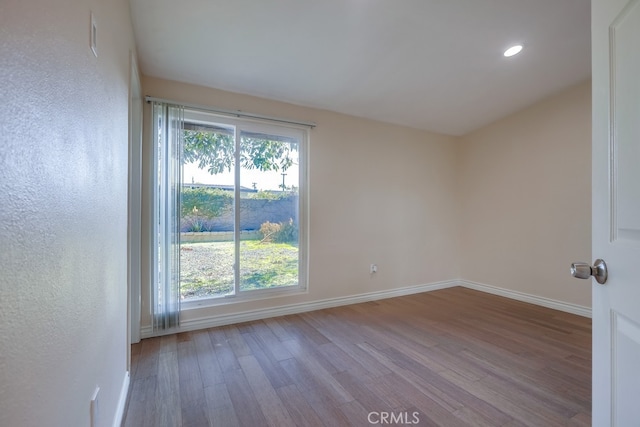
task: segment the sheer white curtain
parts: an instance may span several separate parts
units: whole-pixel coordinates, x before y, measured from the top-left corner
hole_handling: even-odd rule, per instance
[[[184,107],[158,102],[152,102],[153,114],[155,173],[156,182],[154,200],[155,211],[154,218],[154,239],[153,310],[153,330],[157,331],[179,326],[180,302],[180,203],[182,168],[182,146]]]

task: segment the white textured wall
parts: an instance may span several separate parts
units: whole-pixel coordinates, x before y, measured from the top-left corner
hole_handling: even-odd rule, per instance
[[[567,90],[462,138],[460,149],[459,173],[461,266],[463,279],[591,308],[591,282],[573,279],[568,273],[572,261],[591,262],[591,93],[588,82]]]
[[[310,132],[310,239],[309,294],[188,311],[182,316],[185,320],[213,314],[223,314],[360,294],[458,278],[458,262],[456,234],[456,154],[454,138],[320,110],[211,89],[146,77],[142,79],[144,94],[181,101],[316,122],[318,126]],[[142,297],[143,326],[149,323],[148,289],[144,288]],[[368,272],[370,262],[378,263],[379,271],[373,279]],[[149,138],[145,138],[146,150],[149,155]],[[149,218],[150,213],[147,209],[143,214]],[[142,204],[149,207],[149,198]]]
[[[0,9],[0,426],[89,426],[89,402],[96,385],[100,386],[100,426],[111,426],[126,371],[127,358],[126,325],[127,162],[129,53],[133,43],[127,0],[1,0]],[[94,10],[98,25],[98,59],[89,50],[89,10]]]

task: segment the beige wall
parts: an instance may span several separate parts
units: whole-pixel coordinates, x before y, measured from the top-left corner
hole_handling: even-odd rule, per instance
[[[129,54],[133,41],[127,0],[3,0],[0,4],[0,129],[0,341],[0,426],[89,426],[89,402],[96,386],[100,386],[100,426],[112,426],[127,367],[126,321],[127,317],[127,167]],[[89,50],[89,11],[94,11],[98,25],[98,59]]]
[[[318,126],[311,133],[310,166],[310,251],[309,294],[186,311],[183,320],[262,309],[436,282],[461,279],[590,308],[590,286],[568,276],[569,265],[573,260],[590,259],[590,84],[579,85],[462,138],[448,137],[310,108],[148,77],[143,77],[144,94],[185,102],[316,122]],[[149,326],[148,290],[145,286],[142,295],[142,327]],[[379,265],[379,273],[371,278],[367,268],[372,261]],[[150,206],[148,187],[144,205]]]
[[[187,320],[213,314],[217,315],[387,290],[458,278],[458,260],[456,236],[456,146],[453,138],[329,112],[210,89],[145,77],[143,81],[143,92],[147,95],[180,101],[315,122],[318,126],[310,132],[310,231],[309,294],[300,295],[184,312],[183,319]],[[143,289],[143,313],[149,313],[147,289]],[[369,265],[372,261],[378,264],[379,272],[372,278],[369,273]],[[150,324],[148,315],[143,317],[143,326]]]
[[[462,138],[460,142],[458,163],[460,208],[461,275],[463,279],[587,307],[591,306],[591,283],[570,278],[569,263],[578,260],[591,262],[591,95],[589,83],[584,83]]]

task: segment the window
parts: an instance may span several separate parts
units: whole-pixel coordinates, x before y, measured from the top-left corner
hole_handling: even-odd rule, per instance
[[[259,298],[305,290],[307,281],[306,230],[306,191],[307,128],[247,119],[231,118],[195,109],[185,109],[182,129],[181,178],[179,204],[179,256],[180,298],[183,307],[224,303],[233,300]]]

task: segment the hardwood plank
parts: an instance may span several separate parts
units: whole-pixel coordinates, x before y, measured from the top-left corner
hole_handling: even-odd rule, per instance
[[[242,334],[250,333],[254,331],[252,326],[254,322],[243,322],[234,325],[239,331]]]
[[[462,404],[435,386],[405,367],[399,366],[396,362],[383,353],[365,344],[361,346],[366,349],[368,347],[369,353],[375,357],[392,371],[409,384],[417,393],[414,392],[414,395],[421,395],[425,397],[451,412],[453,412],[461,407]],[[416,401],[413,399],[408,401],[414,405]],[[400,361],[401,365],[407,362]]]
[[[354,425],[340,409],[339,405],[320,388],[313,388],[302,392],[305,399],[325,425],[326,426],[345,426]]]
[[[160,353],[167,352],[173,352],[177,351],[177,346],[178,338],[179,334],[170,334],[172,335],[167,335],[160,337]]]
[[[294,339],[282,342],[283,346],[288,349],[292,357],[303,358],[309,358],[313,360],[313,362],[320,365],[321,369],[331,374],[338,372],[336,368],[319,349],[319,346],[303,338],[301,339]]]
[[[316,345],[321,345],[330,342],[330,340],[320,332],[317,328],[313,326],[314,320],[318,318],[318,316],[322,316],[322,313],[310,312],[295,315],[300,321],[296,323],[296,332],[297,330],[299,335],[312,342]]]
[[[391,412],[394,408],[383,400],[370,389],[360,378],[348,371],[344,371],[333,375],[333,376],[340,384],[358,403],[361,407],[366,409],[367,412],[374,411],[384,411]]]
[[[209,425],[213,427],[240,427],[240,422],[236,416],[236,412],[227,389],[226,384],[222,383],[215,383],[204,389],[206,402],[206,406],[205,408]]]
[[[132,378],[136,376],[136,373],[138,364],[141,354],[142,344],[140,343],[136,343],[131,345],[131,349],[130,372],[130,377]]]
[[[583,412],[581,412],[572,417],[568,424],[569,426],[582,427],[590,427],[592,418],[591,415]]]
[[[263,322],[256,322],[252,324],[253,330],[250,334],[255,340],[259,342],[261,347],[266,355],[275,362],[288,359],[292,357],[289,351],[282,344],[270,329]]]
[[[571,400],[563,399],[559,399],[555,396],[550,394],[546,391],[539,388],[534,384],[521,382],[508,377],[490,375],[483,379],[481,383],[499,392],[502,390],[508,391],[508,395],[513,399],[520,399],[523,401],[528,401],[528,407],[540,413],[545,412],[549,412],[554,413],[566,419],[572,418],[579,411],[580,405],[572,404]]]
[[[295,340],[291,340],[282,343],[296,358],[301,365],[305,366],[318,383],[323,384],[328,392],[328,395],[332,397],[336,402],[343,403],[352,401],[353,397],[339,384],[323,366],[318,360],[317,355],[306,350]]]
[[[182,425],[181,412],[182,414],[179,383],[178,362],[177,351],[162,351],[162,348],[159,353],[157,383],[155,398],[156,405],[155,420],[155,425],[162,426],[178,426]]]
[[[181,402],[183,406],[191,404],[202,404],[204,400],[203,386],[198,363],[194,341],[183,341],[178,343],[178,365]]]
[[[251,348],[253,356],[255,357],[271,384],[276,389],[293,383],[290,377],[280,364],[269,359],[263,351],[257,341],[249,334],[245,334],[244,338],[249,347]]]
[[[394,332],[389,332],[383,333],[381,331],[377,333],[380,335],[380,340],[384,340],[389,344],[385,346],[378,346],[378,349],[383,349],[391,351],[398,351],[408,356],[430,370],[438,372],[443,371],[447,369],[444,365],[436,361],[432,354],[427,354],[427,348],[434,348],[438,346],[435,344],[428,346],[423,346],[421,343],[410,340],[398,339]],[[365,329],[373,329],[373,328],[366,326]],[[368,340],[366,344],[371,344]]]
[[[221,328],[224,332],[228,343],[234,354],[238,357],[245,356],[251,354],[251,350],[245,341],[243,337],[238,328],[232,325],[228,325]]]
[[[368,425],[367,415],[373,411],[410,415],[415,411],[419,414],[419,426],[588,426],[591,422],[591,320],[585,318],[463,288],[450,288],[432,292],[168,336],[144,340],[132,346],[131,383],[123,426],[199,426],[292,425],[329,426]]]
[[[147,376],[133,380],[131,387],[130,396],[127,407],[123,424],[124,427],[155,427],[155,405],[156,375],[151,376]]]
[[[467,407],[462,407],[454,412],[453,414],[462,421],[470,426],[479,427],[494,427],[497,425],[495,420],[490,419],[477,411],[471,408]],[[505,423],[513,421],[512,417],[511,419]],[[499,425],[504,425],[504,423]]]
[[[293,339],[293,336],[286,331],[281,322],[282,322],[280,318],[272,318],[268,319],[264,319],[263,321],[271,330],[274,335],[281,341],[290,340],[288,339]]]
[[[224,374],[226,387],[231,401],[235,410],[235,413],[241,426],[263,426],[267,425],[267,421],[246,377],[241,369],[226,371]]]
[[[295,425],[288,412],[254,356],[249,355],[240,357],[239,362],[247,378],[250,378],[249,384],[252,389],[264,416],[271,427],[291,426]]]
[[[339,408],[351,425],[369,425],[368,416],[370,412],[366,409],[356,400],[346,403],[340,405]]]
[[[366,370],[369,375],[376,376],[383,376],[391,372],[391,371],[369,354],[357,345],[363,342],[361,335],[354,333],[351,327],[345,322],[341,322],[330,319],[333,315],[328,315],[326,319],[328,323],[321,329],[323,334],[331,339],[331,342],[336,345],[339,349],[354,360],[355,360]]]
[[[235,371],[240,369],[237,359],[227,340],[223,330],[214,328],[209,330],[209,334],[220,368],[222,372]]]
[[[193,335],[197,360],[203,387],[207,387],[216,384],[224,382],[224,378],[215,352],[209,335],[208,331],[196,331]]]
[[[182,416],[181,426],[186,427],[200,427],[209,425],[208,417],[205,404],[187,404],[182,406],[181,410],[182,412],[181,416]]]
[[[204,389],[200,373],[195,345],[190,335],[182,336],[183,339],[178,341],[178,362],[179,384],[183,426],[200,426],[208,424],[205,408],[205,400]]]
[[[325,425],[303,396],[299,388],[294,384],[293,384],[279,388],[276,390],[281,400],[287,409],[292,419],[296,426],[301,426],[320,427]]]
[[[518,391],[515,387],[524,387],[532,391],[537,390],[539,394],[544,395],[553,396],[550,400],[558,402],[566,407],[572,408],[578,411],[582,409],[590,408],[590,393],[586,387],[581,390],[586,396],[575,398],[575,390],[566,389],[573,386],[561,383],[546,372],[544,367],[533,369],[524,368],[516,369],[506,368],[509,364],[507,360],[502,364],[486,358],[482,359],[477,358],[474,354],[465,352],[464,355],[474,359],[479,363],[484,363],[487,369],[491,371],[491,376],[487,378],[502,378],[512,383],[513,389],[506,388],[509,392],[511,396]],[[586,377],[590,379],[590,374],[585,374]]]
[[[529,409],[528,400],[523,401],[511,395],[508,391],[501,393],[477,381],[470,381],[452,371],[448,371],[441,374],[446,378],[480,399],[498,408],[512,418],[528,426],[559,426],[567,422],[560,417],[551,413],[542,413]]]
[[[369,372],[356,360],[344,351],[333,342],[331,342],[320,345],[317,349],[333,367],[333,372],[343,372],[349,370],[355,375],[361,377],[369,376]]]
[[[324,385],[318,382],[316,378],[308,371],[309,370],[294,358],[279,361],[280,366],[287,372],[296,386],[304,393],[316,389],[324,389]]]
[[[339,408],[335,398],[331,394],[325,383],[320,382],[319,378],[311,373],[306,366],[302,365],[296,358],[292,358],[279,362],[292,378],[301,394],[309,405],[319,417],[326,426],[336,426],[349,425],[349,422]]]
[[[160,344],[160,338],[149,338],[151,339],[142,340],[140,344],[141,346],[137,369],[136,368],[135,378],[143,378],[149,376],[154,376],[157,374],[158,366],[158,360]]]
[[[421,392],[397,374],[393,372],[382,377],[365,381],[366,386],[376,394],[379,398],[385,402],[387,406],[397,410],[407,408],[412,406],[412,396],[419,394]]]

